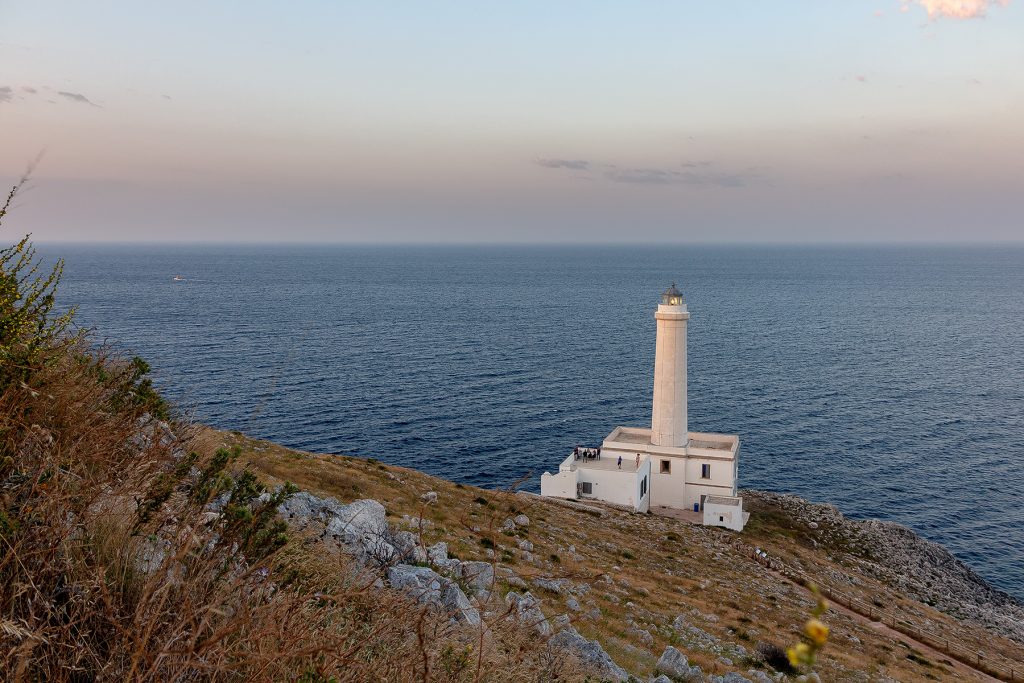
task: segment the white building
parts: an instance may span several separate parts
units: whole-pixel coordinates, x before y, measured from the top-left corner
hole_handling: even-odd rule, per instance
[[[663,295],[655,315],[657,323],[654,385],[651,428],[617,426],[601,444],[598,457],[583,457],[573,451],[561,464],[557,473],[544,473],[541,478],[541,495],[564,498],[590,498],[628,507],[638,512],[648,512],[653,506],[704,512],[703,523],[741,530],[749,514],[742,511],[742,499],[736,497],[739,436],[688,431],[687,412],[687,327],[689,315],[683,296],[673,284]]]

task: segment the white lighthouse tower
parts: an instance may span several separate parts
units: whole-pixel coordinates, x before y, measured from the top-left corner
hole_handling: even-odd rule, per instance
[[[683,295],[674,283],[663,294],[654,316],[656,323],[654,383],[650,428],[618,426],[606,437],[599,447],[576,449],[561,464],[557,473],[545,472],[541,478],[541,494],[545,496],[601,500],[639,512],[651,511],[685,516],[692,521],[741,530],[750,515],[742,510],[742,499],[736,497],[740,438],[735,435],[688,431],[687,411],[687,329],[690,315]]]
[[[656,446],[685,447],[689,441],[687,418],[687,325],[689,314],[682,294],[674,283],[662,295],[655,317],[657,322],[655,360],[655,369],[652,414],[651,444]]]

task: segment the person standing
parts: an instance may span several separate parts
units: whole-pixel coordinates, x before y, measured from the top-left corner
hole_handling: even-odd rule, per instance
[[[635,468],[638,470],[639,469],[640,459],[640,454],[638,453],[637,452],[635,464]]]
[[[622,457],[623,456],[619,455],[617,463],[617,467],[621,470],[622,461]]]

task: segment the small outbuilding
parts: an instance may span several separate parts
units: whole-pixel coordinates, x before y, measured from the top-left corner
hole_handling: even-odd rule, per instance
[[[743,511],[743,497],[710,495],[703,498],[703,524],[707,526],[718,526],[728,528],[737,531],[742,531],[746,522],[749,518],[749,513]]]

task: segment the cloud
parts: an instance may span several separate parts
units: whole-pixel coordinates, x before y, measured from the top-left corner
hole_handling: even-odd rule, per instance
[[[640,185],[678,185],[732,187],[742,187],[758,176],[751,170],[736,172],[724,172],[715,169],[713,163],[709,161],[686,162],[670,167],[626,167],[583,160],[541,159],[536,163],[544,168],[582,171],[586,172],[581,177],[588,179],[602,179],[614,183]]]
[[[557,168],[577,170],[588,170],[591,165],[589,161],[583,160],[553,159],[547,158],[543,158],[536,161],[538,165],[547,168]]]
[[[11,87],[7,86],[0,86],[0,103],[9,102],[13,99],[13,91]]]
[[[1009,4],[1009,0],[904,0],[901,9],[906,12],[910,4],[916,4],[925,8],[930,19],[934,20],[943,17],[963,19],[979,18],[985,16],[989,7],[996,5],[1005,7]]]
[[[38,92],[36,88],[29,86],[22,86],[21,90],[27,93],[31,94],[35,94]]]
[[[614,182],[636,184],[709,186],[726,187],[740,187],[746,185],[755,175],[751,172],[721,172],[710,170],[679,170],[671,168],[637,168],[633,169],[613,169],[606,172],[605,177]]]
[[[58,91],[57,94],[70,100],[98,107],[99,106],[92,102],[82,94],[65,91]]]

